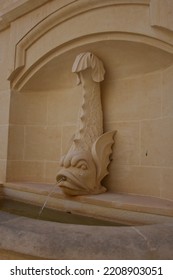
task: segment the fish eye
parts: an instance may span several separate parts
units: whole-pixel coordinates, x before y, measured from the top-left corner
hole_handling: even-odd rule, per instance
[[[76,167],[83,170],[87,170],[88,168],[87,164],[86,163],[84,160],[80,160],[77,164]]]
[[[79,167],[83,170],[87,170],[87,168],[86,164],[83,164]]]

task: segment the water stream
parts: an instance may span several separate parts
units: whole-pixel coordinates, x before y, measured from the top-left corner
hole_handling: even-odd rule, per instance
[[[54,184],[46,198],[44,203],[38,214],[38,217],[39,219],[44,209],[45,208],[49,198],[53,192],[54,192],[56,187],[57,187],[60,182],[64,180],[64,177],[63,177],[58,181],[57,181],[55,185]]]

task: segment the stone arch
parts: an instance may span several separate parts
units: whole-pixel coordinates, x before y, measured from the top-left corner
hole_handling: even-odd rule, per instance
[[[169,148],[172,138],[168,128],[172,123],[170,116],[172,112],[169,105],[170,93],[163,94],[164,91],[171,91],[171,78],[173,59],[173,41],[169,31],[160,27],[156,21],[152,20],[150,11],[153,1],[145,0],[125,0],[121,1],[115,0],[97,0],[85,1],[74,1],[60,9],[56,10],[38,23],[16,43],[15,48],[14,67],[9,78],[12,90],[19,92],[27,91],[32,93],[33,101],[30,94],[15,97],[13,104],[23,101],[21,108],[25,104],[25,111],[28,111],[29,118],[21,116],[16,122],[16,112],[22,110],[18,105],[11,107],[11,121],[23,126],[15,129],[16,137],[22,137],[23,147],[19,147],[17,154],[10,155],[10,151],[15,150],[13,146],[13,127],[10,132],[9,143],[9,161],[8,174],[12,174],[12,170],[17,170],[19,177],[8,177],[12,180],[32,180],[41,181],[46,164],[51,169],[57,171],[57,162],[53,150],[48,155],[46,152],[47,142],[52,148],[60,132],[59,145],[62,145],[59,154],[63,152],[64,147],[61,142],[66,143],[75,123],[75,113],[78,109],[77,105],[79,94],[75,85],[75,77],[71,73],[71,67],[74,57],[81,51],[92,51],[104,61],[107,75],[102,87],[103,93],[103,104],[105,116],[105,130],[114,129],[119,131],[116,151],[113,156],[115,160],[112,165],[110,175],[106,183],[111,191],[149,195],[160,197],[161,193],[163,197],[168,197],[169,185],[167,181],[171,176],[172,160],[171,153],[168,153],[167,148],[162,146],[164,137],[157,128],[162,127],[169,139]],[[37,137],[35,131],[36,125],[40,125],[40,139],[47,139],[43,144],[43,148],[33,149],[32,142]],[[42,106],[47,110],[46,98],[52,101],[47,120],[44,115],[40,117]],[[36,170],[41,170],[39,175],[31,178],[28,174]],[[168,83],[168,89],[163,87],[163,78]],[[59,130],[52,131],[52,126],[59,126]],[[40,119],[34,119],[37,110]],[[69,109],[65,111],[62,107],[67,105]],[[167,158],[166,165],[163,159],[165,154]],[[50,140],[54,132],[53,144]],[[25,173],[21,178],[22,167]],[[150,131],[156,131],[154,137]],[[50,172],[53,179],[56,175]],[[33,109],[32,117],[29,109]],[[29,147],[33,150],[24,150]],[[33,119],[35,123],[31,128]],[[153,184],[159,187],[153,188]],[[46,97],[42,98],[45,92]]]
[[[120,1],[99,1],[95,0],[88,4],[88,1],[74,2],[52,13],[43,20],[37,24],[16,43],[15,50],[14,68],[9,77],[12,88],[20,91],[25,83],[45,64],[50,60],[57,56],[69,51],[71,49],[90,43],[109,40],[120,40],[134,42],[138,42],[157,47],[169,53],[173,53],[173,49],[165,34],[162,32],[154,31],[150,24],[150,18],[149,13],[150,5],[150,0],[136,0],[130,1],[126,0]]]

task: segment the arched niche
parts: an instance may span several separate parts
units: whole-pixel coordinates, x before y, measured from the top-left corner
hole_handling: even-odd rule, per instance
[[[56,90],[66,88],[70,88],[76,86],[76,77],[71,70],[75,57],[81,52],[91,51],[96,54],[103,62],[106,70],[105,83],[112,80],[129,78],[131,77],[143,75],[164,69],[170,66],[173,62],[173,54],[154,46],[141,42],[139,36],[138,38],[139,42],[136,41],[130,40],[130,36],[121,36],[114,36],[110,36],[111,38],[103,40],[101,35],[99,41],[81,44],[76,47],[72,44],[70,49],[61,53],[56,52],[46,59],[39,65],[34,65],[31,72],[28,72],[28,76],[24,78],[25,82],[22,83],[22,92],[31,90],[35,91]]]
[[[164,133],[168,136],[170,144],[173,137],[169,133],[170,114],[164,108],[170,101],[165,99],[165,80],[171,85],[170,79],[173,61],[173,49],[170,39],[170,34],[161,30],[154,29],[150,26],[149,9],[149,1],[107,1],[94,1],[92,5],[70,6],[63,10],[56,12],[41,22],[20,40],[16,46],[15,66],[9,78],[13,89],[10,119],[12,125],[10,129],[9,142],[8,180],[47,182],[54,182],[60,157],[65,152],[74,131],[77,115],[80,104],[80,88],[76,86],[76,76],[71,73],[71,68],[76,55],[84,51],[90,51],[96,54],[104,63],[106,70],[105,80],[102,84],[102,95],[105,130],[114,129],[118,131],[116,143],[113,154],[113,160],[110,167],[110,174],[104,182],[110,191],[140,194],[161,197],[168,197],[170,182],[163,181],[169,176],[173,165],[173,160],[168,151],[169,147],[162,147],[162,138],[157,142],[157,137],[152,135],[152,130],[159,137],[159,126],[164,127]],[[162,161],[163,155],[167,155],[167,160]],[[160,156],[156,153],[161,150]],[[168,173],[166,177],[166,167]]]
[[[16,90],[20,91],[24,85],[42,66],[55,57],[63,54],[75,48],[101,41],[122,40],[143,43],[153,46],[170,53],[173,52],[169,34],[158,28],[153,28],[150,23],[151,22],[150,9],[150,0],[135,0],[131,1],[127,0],[120,1],[116,0],[101,1],[95,0],[92,3],[85,0],[83,1],[73,2],[55,11],[39,22],[16,43],[14,57],[14,65],[9,78],[11,82],[11,87]]]

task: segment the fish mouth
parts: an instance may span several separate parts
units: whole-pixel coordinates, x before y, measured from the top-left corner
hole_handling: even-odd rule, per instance
[[[70,195],[80,195],[88,193],[88,189],[87,186],[82,183],[79,179],[74,176],[72,172],[64,170],[60,172],[59,172],[56,178],[58,186],[62,189],[65,194]]]

